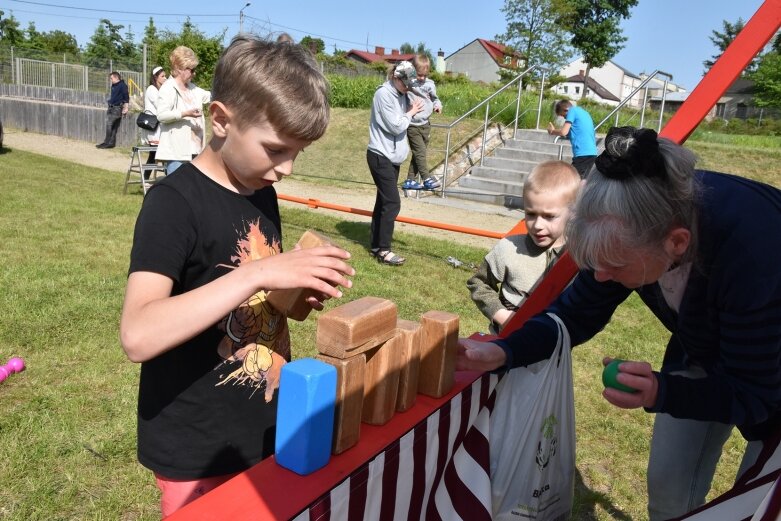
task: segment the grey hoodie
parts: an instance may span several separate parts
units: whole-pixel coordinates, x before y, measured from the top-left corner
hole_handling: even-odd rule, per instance
[[[419,97],[423,100],[424,104],[423,110],[414,115],[410,124],[412,126],[421,126],[427,124],[431,115],[435,109],[442,110],[442,104],[437,95],[435,84],[431,79],[427,78],[424,83],[416,85],[407,95],[411,103],[415,97]]]
[[[389,80],[378,87],[374,94],[370,119],[368,149],[387,158],[394,164],[399,165],[406,159],[409,152],[409,147],[406,137],[406,132],[411,120],[406,114],[409,109],[409,104],[406,95],[399,92]]]

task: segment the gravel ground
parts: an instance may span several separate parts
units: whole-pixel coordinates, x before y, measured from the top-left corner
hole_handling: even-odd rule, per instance
[[[401,216],[414,218],[503,233],[512,228],[522,217],[521,212],[492,205],[473,203],[452,198],[429,197],[403,198]],[[4,143],[6,147],[37,153],[97,168],[102,168],[124,176],[130,161],[127,153],[114,149],[96,149],[93,144],[52,136],[6,129]],[[349,190],[295,180],[295,174],[276,186],[279,193],[371,211],[374,205],[375,191],[372,187],[358,186]],[[452,232],[404,223],[397,223],[397,230],[416,234],[449,239],[475,246],[490,248],[497,240],[474,235]],[[369,217],[324,209],[315,210],[347,220],[366,221]],[[302,204],[280,201],[284,205],[301,208]]]

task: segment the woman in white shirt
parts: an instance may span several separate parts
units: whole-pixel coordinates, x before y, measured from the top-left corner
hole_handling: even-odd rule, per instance
[[[211,93],[191,83],[199,60],[191,49],[185,46],[179,46],[172,51],[169,58],[171,63],[171,77],[160,87],[157,107],[158,111],[157,115],[161,129],[157,153],[157,160],[168,161],[166,170],[169,175],[184,162],[189,162],[202,151],[206,144],[205,121],[203,114],[203,105],[210,103]]]
[[[146,90],[144,96],[144,112],[157,116],[158,111],[157,106],[159,95],[159,90],[167,78],[166,73],[161,66],[156,66],[152,71],[149,85]],[[159,123],[155,130],[145,130],[143,138],[144,143],[151,146],[158,145],[161,130],[161,126]],[[146,161],[147,164],[154,164],[156,160],[156,154],[153,150],[149,155]]]

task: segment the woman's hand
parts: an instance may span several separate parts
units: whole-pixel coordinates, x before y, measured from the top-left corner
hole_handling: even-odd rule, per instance
[[[612,404],[618,407],[628,409],[643,407],[652,408],[656,403],[658,391],[658,381],[649,362],[624,361],[619,366],[619,371],[616,377],[617,382],[637,390],[635,393],[625,392],[612,388],[604,388],[603,397]],[[603,360],[603,365],[607,366],[613,359],[606,356]]]
[[[415,96],[409,111],[408,110],[407,114],[410,118],[416,114],[422,111],[424,107],[424,102],[420,97]]]
[[[456,370],[490,371],[495,369],[504,365],[506,361],[506,356],[502,348],[491,342],[483,342],[465,338],[460,338],[459,342],[456,360]]]

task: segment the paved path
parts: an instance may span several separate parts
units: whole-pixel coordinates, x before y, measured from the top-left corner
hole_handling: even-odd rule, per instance
[[[521,212],[492,205],[473,203],[456,199],[428,196],[419,198],[403,198],[401,216],[422,219],[503,233],[513,227],[522,216]],[[51,156],[92,167],[105,169],[124,176],[129,164],[128,153],[116,149],[102,150],[95,148],[93,144],[58,137],[6,129],[4,144],[8,147]],[[371,211],[374,205],[375,191],[371,186],[359,185],[349,190],[297,180],[294,175],[276,186],[279,193],[305,198],[310,198],[339,205]],[[494,239],[446,231],[398,222],[396,229],[405,232],[444,238],[476,246],[488,248],[495,243]],[[322,209],[311,211],[323,212],[345,220],[368,221],[369,217]],[[303,208],[301,204],[281,201],[282,205]]]

